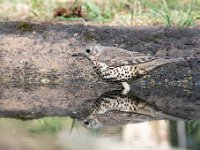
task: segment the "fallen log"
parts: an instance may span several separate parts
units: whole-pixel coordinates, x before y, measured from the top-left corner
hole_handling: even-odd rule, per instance
[[[177,113],[180,117],[186,114],[183,110],[190,106],[190,112],[193,107],[197,108],[200,97],[200,29],[183,29],[159,27],[149,28],[140,28],[110,27],[106,26],[100,27],[93,26],[71,25],[61,23],[57,24],[43,23],[34,24],[32,23],[26,23],[29,27],[25,30],[20,26],[21,22],[0,22],[0,117],[31,118],[37,118],[45,116],[63,116],[67,115],[77,117],[84,114],[82,110],[86,108],[89,112],[90,107],[102,93],[122,88],[117,85],[112,85],[98,80],[98,78],[91,65],[87,60],[80,60],[72,57],[72,54],[80,51],[85,45],[89,45],[91,42],[106,46],[114,46],[124,48],[131,51],[136,51],[157,56],[172,58],[173,57],[195,57],[187,61],[176,64],[170,64],[159,68],[138,80],[134,81],[131,91],[144,100],[153,103],[162,109],[171,113]],[[199,109],[186,117],[190,118],[198,118]],[[181,105],[177,110],[175,106],[188,103],[191,104],[186,106]]]

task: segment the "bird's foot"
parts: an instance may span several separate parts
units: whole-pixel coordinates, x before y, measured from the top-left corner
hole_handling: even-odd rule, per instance
[[[129,93],[130,89],[130,87],[128,83],[126,82],[122,82],[122,85],[124,88],[122,92],[123,95],[125,95]]]

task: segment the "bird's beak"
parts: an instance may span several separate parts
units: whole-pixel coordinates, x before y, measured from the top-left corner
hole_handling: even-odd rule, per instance
[[[79,59],[80,61],[86,58],[87,58],[86,54],[82,53],[76,53],[71,55],[73,56],[71,57],[79,57]]]
[[[71,55],[73,56],[71,57],[85,57],[87,56],[83,53],[76,53]]]

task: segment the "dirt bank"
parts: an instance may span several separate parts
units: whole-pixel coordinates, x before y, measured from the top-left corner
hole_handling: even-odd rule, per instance
[[[183,29],[159,27],[145,28],[107,27],[84,26],[75,24],[56,23],[58,24],[46,23],[40,23],[36,24],[32,23],[10,22],[0,22],[0,82],[1,86],[0,97],[0,115],[4,116],[26,118],[32,118],[50,115],[73,115],[77,116],[82,114],[82,107],[86,107],[93,104],[93,100],[105,92],[120,88],[119,86],[111,85],[103,82],[99,82],[97,77],[90,64],[87,60],[77,60],[70,55],[81,50],[84,46],[95,43],[107,46],[115,46],[124,48],[131,51],[136,51],[169,58],[174,57],[194,57],[196,58],[177,64],[170,64],[154,71],[150,74],[134,82],[132,86],[132,92],[144,100],[148,101],[155,104],[165,110],[175,103],[179,103],[185,101],[190,104],[190,109],[194,103],[196,107],[200,96],[200,29]],[[184,106],[179,110],[174,107],[170,112],[186,109]],[[91,103],[84,103],[91,100]],[[194,117],[191,113],[190,117]]]

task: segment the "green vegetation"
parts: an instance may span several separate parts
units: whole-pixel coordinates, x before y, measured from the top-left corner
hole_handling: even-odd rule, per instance
[[[169,138],[171,145],[175,147],[179,147],[180,145],[180,143],[179,143],[181,139],[178,138],[186,138],[186,144],[185,142],[187,148],[185,149],[198,149],[200,145],[200,121],[198,120],[194,120],[196,121],[187,121],[183,122],[182,120],[182,123],[185,127],[186,128],[182,130],[183,134],[179,132],[179,134],[177,129],[178,127],[177,122],[175,121],[169,121]],[[182,136],[185,134],[185,137]],[[182,135],[177,135],[180,134]]]
[[[187,137],[187,142],[188,140],[187,146],[188,144],[188,149],[198,149],[198,148],[200,145],[200,139],[199,141],[200,137],[200,121],[190,121],[190,122],[186,124],[186,128],[185,129]]]
[[[18,29],[22,31],[32,31],[32,25],[29,24],[25,22],[22,22],[18,24],[17,29]]]
[[[54,134],[60,131],[65,125],[69,127],[70,127],[71,123],[72,123],[70,118],[58,118],[54,117],[56,118],[47,117],[47,118],[40,119],[33,121],[32,122],[32,128],[29,129],[29,133],[30,132],[33,134]]]
[[[145,25],[163,25],[171,26],[188,27],[196,25],[199,23],[200,15],[200,0],[106,0],[108,1],[100,0],[76,0],[72,1],[68,0],[54,0],[56,1],[48,0],[0,0],[0,13],[1,19],[20,20],[24,19],[49,20],[59,19],[71,21],[81,20],[82,18],[90,23],[105,23],[123,25],[132,25],[136,26]]]
[[[75,132],[75,133],[79,132],[77,131],[80,127],[80,125],[79,124],[74,121],[76,120],[69,118],[71,117],[46,117],[41,119],[29,120],[23,121],[19,119],[7,119],[1,118],[0,121],[0,126],[1,130],[11,131],[8,129],[14,129],[16,133],[17,132],[21,132],[23,129],[23,131],[31,134],[32,135],[38,135],[49,134],[53,135],[58,133],[59,132],[64,129],[67,131],[70,131],[67,133]]]

